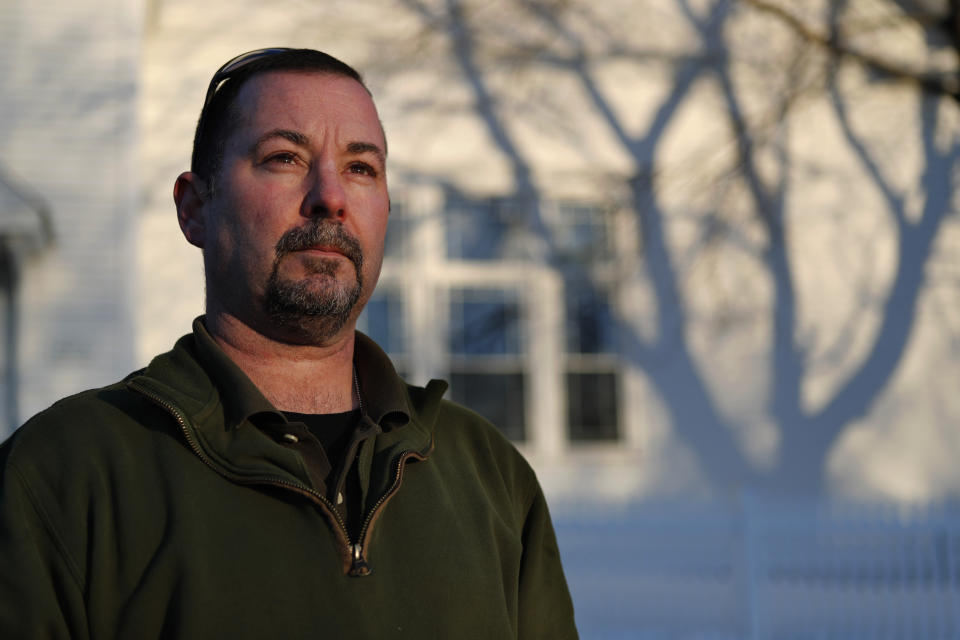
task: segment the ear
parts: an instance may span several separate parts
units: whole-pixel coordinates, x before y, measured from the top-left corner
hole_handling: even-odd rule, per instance
[[[202,178],[192,172],[184,172],[177,177],[174,187],[173,194],[177,210],[178,223],[185,238],[192,244],[200,248],[204,248],[206,232],[206,224],[203,213],[203,209],[206,199],[206,186]]]

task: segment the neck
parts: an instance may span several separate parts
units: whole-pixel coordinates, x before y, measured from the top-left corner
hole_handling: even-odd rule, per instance
[[[226,354],[251,380],[264,395],[278,410],[309,414],[335,413],[348,411],[359,407],[359,401],[354,390],[353,365],[354,339],[353,322],[325,343],[313,345],[290,344],[260,333],[230,314],[208,311],[205,317],[207,329],[215,341]]]

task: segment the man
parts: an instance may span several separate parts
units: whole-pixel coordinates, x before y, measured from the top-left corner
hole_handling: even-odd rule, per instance
[[[386,178],[386,140],[370,95],[355,70],[326,54],[309,50],[268,49],[245,54],[225,64],[212,80],[197,128],[191,171],[178,177],[173,191],[185,239],[203,250],[206,279],[206,312],[172,350],[118,384],[68,397],[32,419],[0,448],[0,638],[576,638],[572,610],[545,501],[532,471],[496,429],[472,412],[441,399],[446,384],[435,381],[420,389],[400,381],[386,355],[354,326],[379,277],[389,206]]]

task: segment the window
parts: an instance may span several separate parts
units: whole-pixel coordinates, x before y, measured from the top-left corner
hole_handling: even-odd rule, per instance
[[[563,260],[577,262],[584,267],[588,267],[598,262],[608,261],[614,257],[609,230],[610,211],[599,207],[576,203],[560,202],[544,208],[544,215],[552,231],[555,249]]]
[[[405,332],[406,328],[403,293],[401,289],[386,282],[380,282],[357,321],[357,329],[370,336],[390,357],[398,371],[402,376],[407,369],[406,355],[407,349]]]
[[[446,220],[446,254],[449,259],[488,261],[521,258],[526,255],[529,246],[524,232],[526,217],[521,209],[509,206],[501,199],[496,198],[473,200],[458,196],[453,196],[447,201]]]
[[[611,288],[586,277],[577,277],[569,274],[565,280],[565,305],[566,355],[565,388],[567,404],[568,437],[574,442],[616,440],[619,433],[618,386],[618,328],[611,304]]]
[[[450,366],[451,393],[454,400],[466,405],[488,418],[513,440],[524,440],[526,436],[523,359],[522,355],[520,302],[516,291],[499,288],[457,288],[450,291],[448,347]]]
[[[525,401],[524,394],[525,375],[519,373],[470,373],[453,371],[450,377],[451,391],[454,401],[469,407],[489,420],[501,430],[510,440],[523,441],[527,438],[524,422]]]
[[[618,258],[614,250],[613,210],[587,204],[543,201],[538,204],[547,237],[531,235],[529,214],[520,201],[501,198],[471,198],[453,191],[418,191],[407,202],[419,203],[416,210],[405,210],[396,202],[389,227],[386,252],[389,259],[379,286],[357,325],[386,349],[398,368],[421,382],[438,376],[451,382],[447,397],[472,409],[489,419],[509,438],[550,455],[571,445],[616,442],[625,434],[619,322],[614,306]],[[548,260],[531,259],[547,246],[554,252]],[[417,224],[417,246],[408,245],[412,223]]]
[[[618,419],[617,376],[613,372],[597,373],[576,373],[568,372],[566,375],[567,419],[569,427],[569,436],[572,441],[615,440],[618,436]]]
[[[567,277],[565,280],[566,346],[567,352],[584,354],[617,353],[617,329],[614,316],[610,304],[610,295],[606,290],[587,278]]]
[[[402,259],[406,257],[408,240],[410,233],[411,221],[403,201],[399,198],[391,201],[391,207],[384,247],[384,258]]]
[[[451,290],[449,347],[450,353],[460,356],[518,355],[520,351],[520,319],[519,304],[515,293],[503,289],[483,288],[466,288]]]

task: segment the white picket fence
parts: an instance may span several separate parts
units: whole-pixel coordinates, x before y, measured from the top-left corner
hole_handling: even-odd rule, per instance
[[[747,497],[729,502],[635,504],[617,507],[561,503],[553,507],[559,541],[583,639],[729,640],[866,640],[871,639],[933,640],[960,639],[960,504],[943,504],[914,507],[772,500]]]

